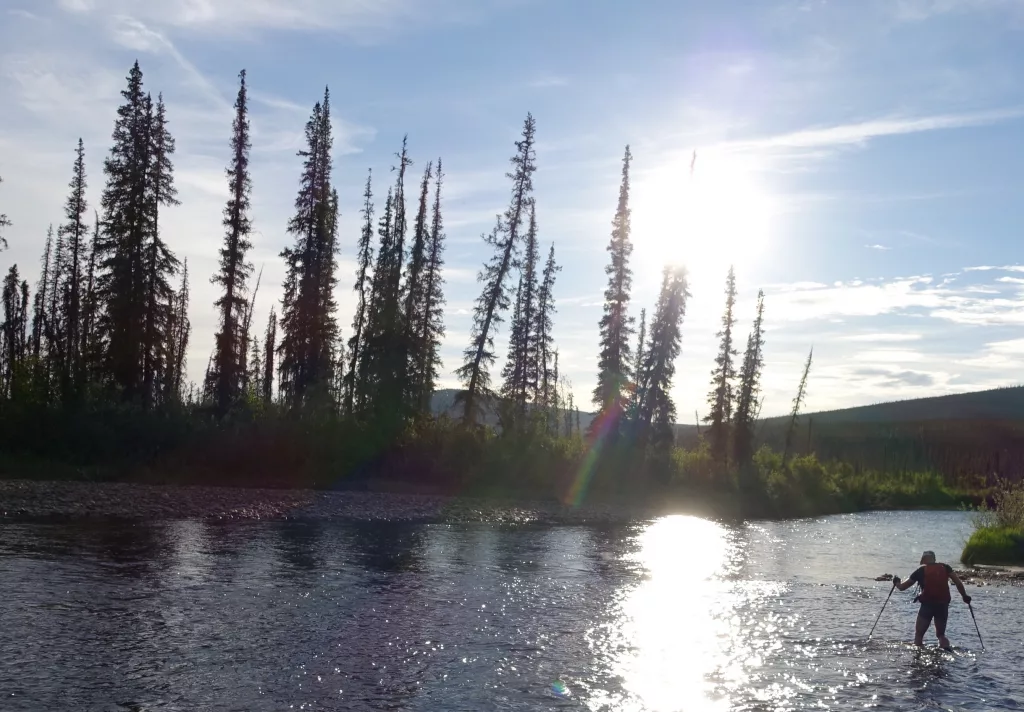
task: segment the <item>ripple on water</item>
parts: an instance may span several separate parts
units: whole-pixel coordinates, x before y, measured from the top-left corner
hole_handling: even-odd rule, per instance
[[[909,572],[924,547],[952,560],[968,524],[960,513],[887,513],[732,526],[685,516],[625,526],[571,527],[295,522],[217,524],[195,520],[141,523],[0,523],[0,710],[73,709],[403,710],[558,709],[620,710],[1019,709],[1024,649],[1017,633],[1024,622],[1024,590],[1008,587],[979,588],[974,604],[989,650],[981,653],[968,613],[955,605],[950,616],[951,653],[909,645],[915,612],[909,594],[892,596],[872,640],[864,639],[889,590],[871,579],[880,570]]]

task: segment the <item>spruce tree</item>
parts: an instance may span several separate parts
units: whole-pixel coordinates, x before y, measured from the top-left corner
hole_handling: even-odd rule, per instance
[[[405,207],[405,178],[407,169],[412,163],[408,156],[407,141],[403,140],[401,152],[395,154],[400,163],[395,167],[396,181],[388,196],[378,230],[380,239],[371,297],[371,317],[367,326],[359,378],[362,395],[361,401],[380,432],[387,434],[395,434],[409,412],[407,370],[408,353],[402,295],[402,270],[405,259],[405,238],[407,230]]]
[[[94,217],[94,228],[92,238],[90,242],[88,259],[83,286],[81,330],[81,343],[80,350],[82,362],[82,377],[85,382],[90,382],[96,379],[101,360],[101,353],[100,344],[96,334],[97,313],[100,306],[97,291],[96,271],[97,265],[97,245],[100,241],[100,221],[97,212]]]
[[[729,431],[732,418],[734,381],[736,376],[735,361],[737,354],[733,341],[734,311],[736,295],[735,270],[730,266],[726,286],[726,308],[722,318],[722,329],[716,335],[720,340],[720,349],[715,361],[716,367],[712,372],[712,389],[708,397],[708,403],[711,409],[705,420],[710,423],[708,434],[712,459],[723,467],[728,461]]]
[[[386,348],[388,330],[387,321],[391,314],[385,312],[388,278],[394,257],[393,242],[393,220],[394,194],[393,187],[389,187],[383,211],[377,223],[378,248],[369,291],[369,299],[358,361],[358,374],[355,378],[355,401],[362,415],[369,415],[378,405],[377,395],[382,371],[385,367],[382,350]]]
[[[536,125],[532,115],[528,114],[524,122],[522,139],[516,142],[517,153],[511,159],[513,170],[506,175],[512,180],[512,197],[503,219],[499,218],[493,232],[483,239],[495,252],[478,276],[478,281],[483,283],[483,290],[476,303],[470,344],[464,352],[464,364],[455,372],[465,387],[456,399],[463,407],[464,423],[473,423],[479,414],[480,399],[490,397],[490,381],[489,368],[495,362],[494,345],[494,332],[501,321],[501,313],[508,309],[510,302],[507,279],[514,264],[521,237],[522,224],[533,202],[532,174],[536,171],[535,141]]]
[[[371,266],[374,252],[372,242],[374,232],[373,221],[374,206],[372,200],[372,170],[367,176],[363,197],[364,201],[362,212],[363,218],[363,226],[360,235],[357,260],[356,280],[354,286],[358,299],[352,327],[353,331],[349,341],[349,366],[346,374],[344,410],[345,414],[350,417],[354,414],[355,406],[356,379],[358,375],[365,330],[369,315],[371,279]]]
[[[607,421],[608,437],[613,440],[618,437],[624,389],[632,377],[630,346],[629,339],[633,332],[631,319],[628,314],[633,275],[628,262],[633,249],[631,238],[631,213],[629,205],[631,152],[627,145],[623,159],[621,182],[617,207],[612,226],[612,234],[607,250],[611,257],[605,271],[608,276],[608,285],[605,292],[604,314],[599,323],[601,345],[598,366],[598,383],[593,393],[593,403],[599,407],[601,414],[610,414]]]
[[[26,282],[21,281],[18,271],[17,265],[12,265],[4,279],[0,301],[3,311],[3,322],[0,326],[0,398],[19,400],[18,383],[23,377],[24,364],[28,356],[28,288]]]
[[[745,478],[754,450],[754,428],[756,416],[755,411],[760,391],[760,379],[763,367],[763,352],[764,340],[763,336],[764,292],[759,290],[756,315],[751,333],[749,334],[740,377],[740,383],[733,428],[733,460],[739,466],[744,486],[751,484]]]
[[[263,389],[262,396],[264,404],[268,406],[272,403],[275,367],[274,367],[277,327],[277,315],[272,307],[264,339],[264,347],[265,351],[263,363],[264,371],[262,382]]]
[[[535,209],[535,203],[531,202],[528,226],[525,238],[522,262],[522,295],[521,330],[522,368],[515,397],[521,413],[525,413],[528,403],[535,400],[541,377],[536,327],[538,294],[538,274],[539,250]]]
[[[124,101],[118,109],[112,138],[114,143],[104,164],[106,182],[101,199],[103,218],[101,237],[96,246],[97,274],[96,290],[99,304],[97,329],[105,351],[103,368],[106,378],[124,399],[131,401],[139,396],[143,380],[142,365],[147,299],[145,273],[148,238],[152,238],[153,201],[151,159],[152,105],[143,90],[142,73],[136,61],[128,77],[128,84],[122,95]]]
[[[533,332],[536,339],[536,352],[538,376],[537,389],[533,400],[546,410],[550,410],[554,401],[553,393],[557,378],[551,371],[551,361],[554,349],[553,328],[553,315],[556,310],[554,295],[554,286],[557,274],[562,268],[555,262],[555,245],[551,244],[539,291]]]
[[[430,414],[432,396],[441,366],[440,343],[444,336],[443,309],[445,303],[443,274],[445,239],[441,206],[441,195],[443,176],[441,158],[437,163],[437,169],[424,283],[424,301],[419,316],[421,322],[416,335],[418,344],[417,351],[420,361],[418,365],[419,389],[420,394],[419,413]]]
[[[651,323],[638,399],[638,443],[643,454],[649,445],[662,452],[672,441],[671,425],[675,418],[675,406],[670,393],[675,372],[675,362],[680,352],[681,340],[681,329],[689,296],[687,271],[681,267],[666,267],[663,272],[662,285],[654,316]]]
[[[253,335],[249,341],[249,355],[247,359],[247,367],[244,386],[244,390],[247,400],[253,402],[262,402],[264,388],[262,383],[264,375],[263,358],[263,351],[258,335]]]
[[[53,255],[53,229],[51,225],[48,229],[44,250],[41,261],[41,272],[33,302],[33,319],[31,351],[37,373],[41,365],[46,335],[46,323],[49,289],[52,277]]]
[[[0,251],[7,249],[8,245],[6,238],[2,234],[3,229],[11,226],[11,222],[5,213],[0,213]],[[0,176],[0,183],[1,185],[4,179]]]
[[[165,402],[181,402],[184,396],[185,374],[187,363],[187,353],[191,331],[191,324],[188,316],[189,300],[189,277],[187,260],[184,260],[181,272],[181,281],[178,289],[169,295],[166,311],[169,315],[164,350],[166,354],[166,366],[162,373],[162,389]]]
[[[252,182],[249,171],[251,143],[246,78],[246,70],[239,72],[239,90],[236,98],[231,143],[231,164],[226,170],[229,193],[222,223],[225,229],[224,241],[219,253],[219,270],[210,280],[224,291],[215,303],[219,313],[219,330],[215,336],[216,354],[214,365],[216,399],[219,413],[226,413],[232,402],[238,398],[241,389],[242,363],[245,357],[245,348],[240,339],[241,320],[247,306],[247,283],[254,267],[247,260],[247,254],[251,247],[252,222],[250,216]]]
[[[285,293],[282,302],[280,356],[280,389],[283,400],[294,409],[301,407],[309,395],[325,392],[332,381],[329,341],[336,329],[333,299],[325,299],[333,274],[336,245],[337,206],[331,186],[332,150],[329,91],[325,90],[323,102],[315,105],[306,127],[306,149],[298,152],[305,160],[295,207],[296,213],[289,222],[288,232],[295,236],[295,245],[280,253],[286,262]]]
[[[147,184],[147,207],[149,215],[145,249],[145,309],[142,352],[143,385],[142,402],[144,408],[153,408],[160,396],[160,383],[167,380],[168,365],[166,349],[169,338],[170,307],[174,293],[170,280],[178,271],[180,264],[161,236],[159,218],[161,207],[178,205],[177,191],[174,185],[171,157],[175,150],[175,142],[169,131],[163,97],[159,94],[154,113],[150,114],[150,151],[149,176]]]
[[[61,374],[61,391],[66,401],[78,397],[85,379],[85,364],[83,354],[83,304],[86,294],[87,227],[85,217],[87,206],[85,195],[87,184],[85,170],[83,141],[79,138],[73,170],[73,176],[69,185],[70,191],[65,207],[65,224],[59,229],[65,241],[66,263],[63,270],[64,278],[62,293],[66,335],[65,362]]]
[[[806,388],[810,369],[812,364],[813,356],[813,346],[804,367],[797,394],[793,401],[793,405],[789,424],[786,435],[782,463],[784,468],[788,461],[793,439],[795,435],[799,416],[806,394]]]
[[[49,402],[66,364],[65,315],[63,308],[66,301],[63,296],[66,255],[66,244],[62,230],[57,230],[50,270],[49,298],[45,307],[46,313],[44,321],[45,343],[45,385],[46,391],[45,398]],[[52,235],[52,225],[50,229]]]
[[[643,380],[643,371],[645,360],[646,320],[646,308],[642,308],[641,313],[640,320],[635,351],[633,355],[634,360],[633,365],[633,381],[631,385],[629,412],[629,417],[634,420],[637,414],[636,410],[638,403],[639,385]]]
[[[402,344],[406,357],[406,400],[412,412],[418,412],[423,402],[422,386],[428,358],[421,332],[427,307],[427,288],[426,277],[429,255],[430,226],[428,222],[430,183],[433,177],[433,163],[428,161],[421,182],[418,209],[414,223],[413,236],[405,278],[403,327],[405,332]]]
[[[512,317],[512,326],[508,343],[508,352],[502,372],[503,381],[500,394],[515,416],[513,422],[503,424],[503,428],[508,429],[514,428],[525,414],[526,404],[520,398],[520,390],[526,368],[526,354],[528,333],[523,315],[524,287],[523,275],[520,273]]]

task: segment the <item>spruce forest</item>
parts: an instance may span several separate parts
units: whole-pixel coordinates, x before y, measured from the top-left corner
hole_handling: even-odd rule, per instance
[[[217,272],[191,276],[160,219],[178,206],[174,175],[173,109],[148,90],[137,62],[128,75],[100,171],[96,147],[74,146],[65,212],[46,236],[35,286],[12,264],[3,279],[0,331],[0,475],[12,477],[60,477],[292,487],[373,487],[417,491],[625,501],[672,498],[713,502],[730,511],[782,514],[969,500],[984,484],[932,472],[819,460],[804,443],[800,412],[813,374],[810,354],[781,438],[774,450],[758,436],[767,307],[761,292],[750,334],[736,333],[736,275],[725,275],[724,309],[701,434],[687,449],[677,445],[672,391],[690,292],[685,267],[666,264],[656,304],[631,305],[630,149],[626,147],[611,228],[593,404],[598,415],[583,429],[568,380],[559,373],[557,310],[559,272],[556,245],[546,238],[532,178],[537,166],[537,123],[527,114],[509,160],[509,203],[482,239],[491,255],[479,272],[472,330],[460,364],[441,362],[445,300],[444,167],[440,157],[413,173],[410,147],[402,141],[390,177],[366,175],[359,234],[339,234],[329,90],[313,107],[305,129],[293,214],[286,227],[292,242],[279,253],[286,268],[282,299],[269,314],[254,314],[260,276],[249,259],[253,234],[247,75],[241,71],[232,126],[224,129],[230,152]],[[217,331],[201,383],[188,379],[189,281],[209,278],[220,290],[215,304]],[[451,407],[438,412],[433,400],[440,381],[453,373],[461,384]],[[352,288],[358,303],[350,322],[338,315],[337,293]],[[104,181],[99,205],[85,201],[89,180]],[[343,252],[358,264],[354,275],[338,272]],[[0,214],[0,251],[6,247],[2,232],[17,216]],[[507,354],[497,354],[496,337],[507,334]]]

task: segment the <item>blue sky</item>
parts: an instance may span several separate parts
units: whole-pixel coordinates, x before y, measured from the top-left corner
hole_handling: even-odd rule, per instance
[[[199,381],[213,344],[214,323],[212,274],[219,245],[231,111],[239,69],[247,68],[253,100],[255,264],[265,266],[256,321],[279,299],[285,229],[297,185],[302,129],[311,107],[329,83],[335,117],[336,179],[343,208],[341,322],[347,331],[354,299],[350,289],[362,182],[372,166],[381,197],[403,135],[408,132],[415,173],[439,155],[446,167],[448,337],[444,345],[446,386],[467,342],[476,271],[487,255],[479,238],[508,200],[507,161],[527,110],[538,120],[537,211],[543,242],[554,242],[561,264],[555,337],[578,400],[587,403],[596,378],[597,336],[607,245],[625,143],[634,153],[634,313],[654,304],[661,266],[668,260],[687,263],[693,281],[674,393],[681,421],[704,409],[728,264],[738,269],[741,343],[749,327],[757,288],[765,288],[767,332],[764,414],[787,411],[808,349],[816,348],[807,406],[819,409],[1016,384],[1024,350],[1024,268],[1018,268],[1024,221],[1024,3],[1020,0],[765,0],[732,2],[525,0],[2,0],[0,12],[0,209],[13,220],[0,269],[16,261],[33,282],[47,224],[59,223],[76,140],[85,138],[92,205],[96,205],[118,96],[133,60],[140,59],[148,89],[163,92],[178,145],[177,178],[182,204],[163,217],[167,239],[192,271],[190,375]]]

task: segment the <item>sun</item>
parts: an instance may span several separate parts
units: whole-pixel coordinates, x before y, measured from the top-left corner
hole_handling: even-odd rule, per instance
[[[632,229],[636,258],[644,270],[659,270],[664,264],[682,264],[688,268],[692,276],[715,275],[716,280],[723,278],[730,265],[742,269],[763,258],[770,244],[776,211],[775,201],[764,183],[762,173],[752,159],[721,149],[698,149],[695,154],[675,159],[665,165],[638,175],[632,191]]]

